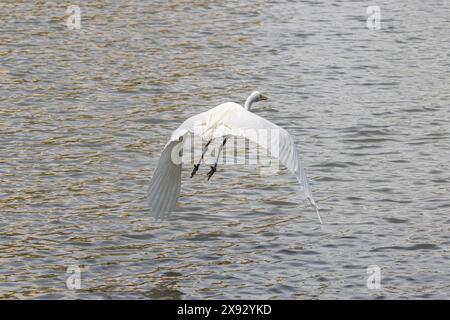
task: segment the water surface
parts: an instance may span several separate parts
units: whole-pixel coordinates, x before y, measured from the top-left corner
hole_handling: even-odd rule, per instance
[[[366,1],[104,1],[83,2],[81,6],[81,30],[69,30],[65,23],[67,2],[1,1],[0,12],[0,298],[163,299],[243,298],[294,299],[450,298],[449,232],[450,188],[449,84],[450,4],[446,1],[377,2],[381,9],[381,30],[369,30],[366,25]],[[319,225],[315,213],[304,200],[293,177],[284,169],[271,176],[263,175],[253,166],[222,166],[208,184],[204,167],[193,180],[189,178],[191,166],[185,166],[179,207],[168,222],[155,222],[149,215],[145,197],[147,185],[168,136],[186,118],[228,100],[243,103],[248,94],[256,88],[271,97],[265,109],[255,106],[254,112],[288,129],[300,147],[313,192],[319,203],[325,225]],[[66,289],[67,266],[76,264],[82,268],[81,290]],[[366,268],[372,264],[381,267],[381,290],[368,290]]]

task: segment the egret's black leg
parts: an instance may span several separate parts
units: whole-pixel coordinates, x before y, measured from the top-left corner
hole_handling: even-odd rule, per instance
[[[227,140],[227,138],[224,138],[222,143],[219,148],[217,157],[214,165],[212,167],[211,165],[211,170],[210,170],[207,175],[208,179],[208,182],[212,176],[216,171],[217,166],[221,151],[225,144]]]
[[[194,168],[191,174],[191,178],[195,175],[198,170],[201,163],[207,150],[210,143],[211,143],[212,139],[210,139],[206,144],[203,149],[201,158],[200,159],[198,163],[194,165]]]
[[[215,163],[212,167],[211,165],[211,169],[207,174],[208,180],[207,178],[208,182],[212,176],[216,171],[217,163]]]

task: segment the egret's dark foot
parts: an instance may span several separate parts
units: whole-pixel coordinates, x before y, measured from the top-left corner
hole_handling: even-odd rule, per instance
[[[194,168],[191,174],[191,178],[195,175],[199,168],[200,164],[196,164],[195,166],[194,164]]]
[[[217,164],[213,165],[215,166],[211,166],[211,170],[209,171],[207,175],[208,179],[208,182],[212,176],[216,171]]]

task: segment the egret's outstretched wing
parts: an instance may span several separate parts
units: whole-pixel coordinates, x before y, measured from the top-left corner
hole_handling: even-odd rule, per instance
[[[168,216],[175,207],[180,193],[181,181],[181,174],[182,166],[181,159],[177,156],[182,148],[183,139],[188,132],[194,132],[197,123],[203,123],[212,109],[208,111],[189,118],[173,133],[171,138],[162,151],[158,164],[149,183],[148,196],[149,205],[155,218],[164,218]]]
[[[291,136],[286,130],[271,122],[243,108],[241,108],[223,124],[223,130],[229,134],[246,138],[268,150],[271,155],[278,158],[283,165],[296,176],[297,180],[302,186],[305,195],[312,205],[316,210],[320,223],[322,222],[319,212],[318,206],[312,195],[307,176],[297,148]],[[275,142],[266,138],[268,135],[272,137],[274,132],[278,138]],[[266,130],[268,134],[263,134]]]

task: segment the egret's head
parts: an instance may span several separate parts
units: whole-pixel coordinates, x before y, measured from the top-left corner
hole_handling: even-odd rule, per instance
[[[268,100],[268,97],[262,94],[258,91],[254,91],[247,99],[244,107],[248,110],[250,110],[251,105],[255,102],[266,100]]]
[[[262,94],[258,91],[254,91],[251,96],[254,96],[254,102],[256,102],[264,100],[268,100],[268,97]]]

